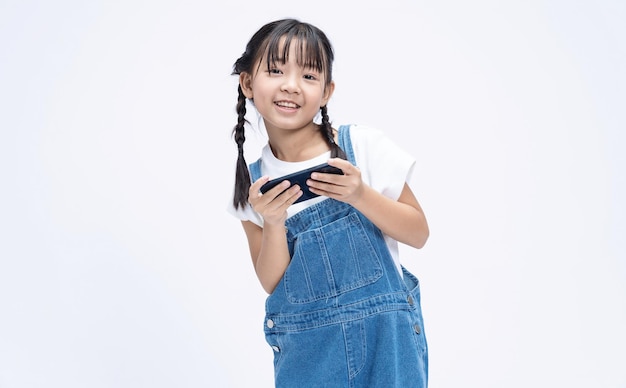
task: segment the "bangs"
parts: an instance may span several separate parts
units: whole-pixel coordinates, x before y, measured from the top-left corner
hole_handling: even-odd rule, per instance
[[[296,58],[294,59],[298,65],[304,68],[312,69],[325,74],[327,82],[330,82],[330,74],[332,74],[330,67],[333,60],[333,52],[330,46],[326,47],[320,43],[326,38],[319,33],[301,24],[296,26],[286,26],[286,29],[276,28],[268,38],[266,51],[266,61],[268,68],[277,63],[285,64],[289,59],[289,54],[292,43],[294,44]]]

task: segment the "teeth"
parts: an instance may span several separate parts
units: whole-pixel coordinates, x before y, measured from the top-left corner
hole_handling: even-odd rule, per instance
[[[290,108],[297,108],[298,106],[297,104],[289,102],[280,101],[276,103],[278,106]]]

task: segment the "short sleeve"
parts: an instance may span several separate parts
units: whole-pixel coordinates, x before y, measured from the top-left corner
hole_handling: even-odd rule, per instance
[[[236,208],[232,202],[227,205],[227,212],[233,216],[241,221],[250,221],[257,225],[262,227],[263,223],[263,219],[259,214],[255,212],[249,204],[246,204],[244,207]]]
[[[405,150],[394,142],[382,131],[378,129],[360,125],[352,125],[350,131],[351,139],[355,155],[356,163],[361,171],[362,179],[375,190],[390,198],[397,200],[402,192],[405,184],[410,181],[415,165],[415,159]]]

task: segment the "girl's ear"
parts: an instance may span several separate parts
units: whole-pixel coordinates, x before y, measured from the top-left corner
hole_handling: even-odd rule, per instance
[[[253,93],[251,85],[252,83],[252,78],[250,74],[245,72],[242,72],[239,77],[239,83],[241,87],[243,94],[249,99],[253,99]]]
[[[322,102],[321,106],[326,106],[328,102],[332,96],[333,93],[335,88],[335,84],[334,81],[331,81],[330,84],[325,87],[324,92],[322,98]]]

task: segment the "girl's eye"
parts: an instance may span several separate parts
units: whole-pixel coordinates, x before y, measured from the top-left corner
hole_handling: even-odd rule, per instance
[[[267,71],[271,74],[279,74],[282,72],[278,69],[274,68],[271,68]]]
[[[308,74],[304,76],[305,79],[310,80],[317,80],[317,77],[316,76],[311,74]]]

